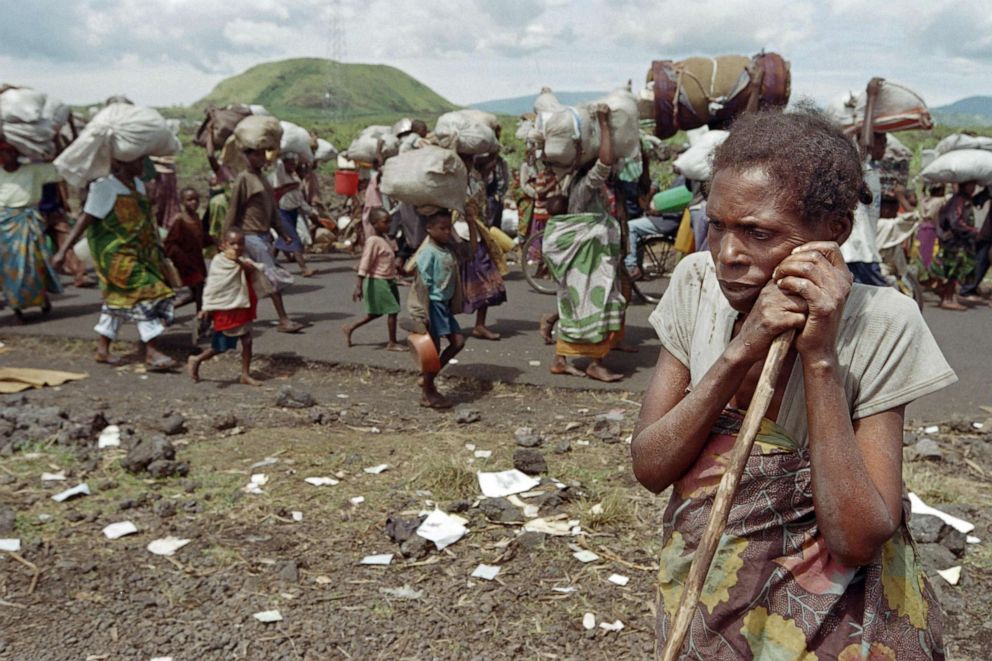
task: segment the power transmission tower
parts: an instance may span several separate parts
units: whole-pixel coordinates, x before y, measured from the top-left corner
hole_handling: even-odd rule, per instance
[[[328,88],[324,96],[324,106],[332,110],[333,115],[343,111],[343,102],[337,97],[343,81],[342,68],[347,56],[347,48],[344,27],[344,14],[342,10],[342,0],[331,0],[329,9],[328,54],[331,61],[331,73],[328,83]]]

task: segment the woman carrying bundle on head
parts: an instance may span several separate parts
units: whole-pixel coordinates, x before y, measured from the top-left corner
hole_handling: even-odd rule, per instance
[[[724,529],[715,533],[718,541],[699,604],[688,600],[686,643],[673,649],[677,658],[729,659],[924,659],[943,658],[941,610],[926,579],[907,527],[908,510],[902,478],[903,423],[906,404],[956,381],[913,300],[890,288],[854,284],[839,247],[850,235],[857,202],[871,203],[856,145],[814,109],[788,113],[764,112],[742,115],[715,154],[709,201],[709,251],[689,255],[677,266],[668,290],[650,319],[663,346],[643,403],[631,448],[635,476],[652,493],[674,487],[663,521],[657,633],[660,645],[684,630],[672,626],[690,571],[718,493],[732,496]],[[742,431],[742,411],[769,401],[735,493],[721,486],[732,451]],[[793,332],[795,338],[775,380],[758,379],[773,340]]]
[[[57,172],[51,164],[21,164],[19,151],[11,144],[0,141],[0,268],[2,272],[2,296],[12,308],[18,322],[24,323],[23,310],[39,306],[44,314],[51,310],[50,293],[62,293],[62,288],[58,276],[51,264],[45,234],[45,225],[38,211],[44,184],[60,180]]]

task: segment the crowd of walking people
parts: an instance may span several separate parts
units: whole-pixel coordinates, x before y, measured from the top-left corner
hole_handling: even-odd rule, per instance
[[[386,317],[389,350],[405,350],[396,327],[430,335],[442,367],[465,345],[458,315],[471,315],[468,337],[499,342],[501,335],[488,316],[490,308],[507,304],[507,257],[539,264],[538,275],[557,283],[557,305],[540,320],[540,336],[555,347],[550,372],[607,381],[624,378],[607,366],[610,351],[634,351],[622,342],[632,283],[641,278],[641,239],[648,235],[678,236],[682,253],[706,250],[712,225],[706,211],[709,182],[678,178],[667,191],[658,191],[659,164],[650,158],[651,143],[622,158],[615,153],[610,107],[599,103],[594,115],[600,137],[596,155],[581,166],[564,169],[546,161],[539,142],[529,142],[521,164],[512,170],[498,148],[487,153],[459,154],[466,173],[464,203],[457,208],[424,207],[393,199],[382,191],[383,171],[392,154],[384,155],[381,140],[372,163],[357,164],[362,184],[352,201],[356,218],[353,249],[360,251],[354,300],[363,302],[365,316],[342,329],[349,347],[354,331],[380,317]],[[315,275],[305,256],[331,200],[323,198],[315,161],[287,151],[274,158],[271,145],[236,143],[242,166],[237,174],[208,149],[212,175],[202,197],[196,186],[178,186],[175,160],[168,157],[113,159],[108,172],[78,190],[80,213],[70,214],[70,190],[54,165],[27,160],[13,144],[0,143],[0,224],[4,302],[22,324],[31,307],[47,314],[66,274],[77,288],[99,285],[104,299],[95,330],[98,336],[97,362],[118,364],[111,348],[124,321],[136,323],[149,370],[170,370],[178,366],[155,342],[175,319],[175,307],[189,303],[196,307],[194,342],[212,327],[211,350],[190,357],[187,368],[196,379],[200,362],[241,342],[250,361],[251,322],[258,298],[270,298],[278,319],[277,331],[297,334],[304,326],[289,316],[283,297],[294,278],[276,259],[280,254],[306,278]],[[886,149],[886,133],[878,133],[863,154],[866,187],[855,211],[851,235],[840,248],[855,281],[880,287],[897,284],[884,267],[878,225],[891,217],[914,228],[898,246],[904,257],[916,262],[918,278],[938,294],[941,308],[957,310],[986,302],[979,289],[989,267],[992,221],[988,213],[989,191],[973,182],[927,188],[919,205],[915,193],[898,186],[894,196],[882,196],[876,167]],[[399,131],[397,155],[440,142],[424,121],[414,120]],[[442,407],[450,404],[434,387],[434,372],[420,376],[424,405]],[[512,209],[518,240],[511,243],[500,229],[505,210]],[[544,233],[544,243],[532,243],[526,255],[507,250],[535,233]],[[96,280],[87,271],[73,249],[84,237]],[[659,194],[674,194],[684,195],[679,206],[659,208]],[[412,285],[406,322],[400,319],[404,306],[399,286]],[[217,293],[218,278],[236,293]],[[246,369],[241,381],[255,384]]]

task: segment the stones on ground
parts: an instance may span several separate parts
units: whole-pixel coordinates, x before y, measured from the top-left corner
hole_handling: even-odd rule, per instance
[[[153,512],[161,518],[168,518],[174,516],[176,513],[176,508],[174,502],[170,500],[159,500],[153,507]]]
[[[467,511],[471,508],[472,504],[469,500],[457,500],[449,503],[446,507],[446,511],[453,513],[462,513]]]
[[[525,448],[530,448],[539,447],[542,443],[543,440],[540,434],[536,433],[531,427],[522,427],[515,430],[514,437],[517,446]]]
[[[280,389],[275,402],[276,406],[283,408],[298,409],[309,408],[315,406],[317,402],[309,392],[296,389],[289,385],[284,385]]]
[[[127,454],[121,461],[122,467],[130,473],[139,473],[148,469],[149,465],[156,461],[166,460],[171,461],[175,459],[175,449],[171,442],[161,436],[140,438],[132,445]]]
[[[936,441],[930,438],[925,437],[918,440],[915,444],[910,447],[909,453],[912,460],[922,460],[939,461],[943,459],[943,453]]]
[[[554,452],[557,454],[565,454],[571,451],[571,444],[569,440],[564,440],[559,442],[555,445]]]
[[[534,531],[526,531],[517,538],[517,542],[520,547],[526,550],[533,550],[541,547],[544,543],[547,537],[545,533]]]
[[[516,469],[528,475],[537,475],[548,471],[547,463],[542,453],[532,448],[519,448],[514,452],[513,459],[513,464]]]
[[[948,568],[958,563],[957,558],[952,552],[941,544],[933,543],[917,544],[921,559],[925,568],[931,572]]]
[[[427,557],[436,546],[431,541],[418,535],[414,534],[402,543],[400,547],[401,553],[405,558],[417,560]]]
[[[426,518],[426,516],[422,516],[414,519],[404,519],[397,517],[389,516],[386,521],[385,528],[386,533],[394,543],[400,544],[415,536],[416,531]]]
[[[146,470],[151,477],[156,478],[163,478],[170,477],[174,475],[185,477],[189,471],[189,466],[187,462],[179,462],[171,460],[157,460],[149,464]]]
[[[960,558],[965,555],[967,548],[966,535],[955,529],[949,526],[946,526],[940,539],[940,543],[957,557]]]
[[[936,516],[928,515],[913,515],[910,519],[909,524],[909,528],[914,539],[920,544],[937,543],[941,536],[942,530],[945,525],[943,521]]]
[[[486,517],[493,522],[510,524],[511,523],[523,523],[523,517],[520,509],[512,504],[505,498],[486,498],[480,501],[479,508]]]
[[[602,416],[598,416],[593,426],[592,432],[596,437],[605,442],[610,444],[619,442],[622,431],[621,422]]]
[[[458,408],[455,412],[455,422],[459,424],[469,424],[477,422],[481,420],[481,413],[478,409],[464,408]]]
[[[297,562],[293,560],[288,560],[276,565],[276,575],[282,580],[293,583],[299,583],[299,568]]]
[[[12,533],[14,529],[16,514],[15,510],[9,506],[0,507],[0,535],[4,535]]]
[[[903,438],[903,446],[908,447],[913,445],[917,442],[918,438],[916,433],[909,431],[905,431]]]
[[[170,413],[163,417],[159,422],[158,426],[159,430],[167,436],[172,436],[181,434],[186,432],[185,418],[181,414],[175,413]]]
[[[230,412],[220,413],[214,420],[213,427],[216,431],[224,431],[232,429],[238,426],[239,422],[235,414]]]

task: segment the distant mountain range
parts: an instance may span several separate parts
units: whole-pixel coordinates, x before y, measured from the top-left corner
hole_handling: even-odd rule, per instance
[[[992,96],[972,96],[944,106],[931,108],[931,112],[938,123],[949,126],[962,127],[983,127],[992,126]]]
[[[537,94],[532,95],[493,100],[470,104],[474,108],[498,114],[511,115],[521,115],[526,113],[533,112],[533,107]],[[606,92],[588,91],[553,91],[556,97],[563,105],[574,105],[595,100],[604,97]]]

